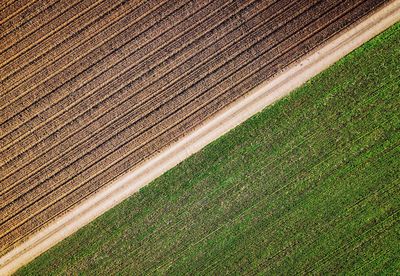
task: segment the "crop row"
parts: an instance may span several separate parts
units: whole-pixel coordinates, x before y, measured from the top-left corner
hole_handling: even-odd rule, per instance
[[[62,127],[61,121],[65,124],[77,117],[84,112],[96,105],[99,101],[94,101],[95,97],[99,98],[103,95],[112,94],[114,90],[121,86],[121,83],[126,83],[123,77],[136,78],[142,78],[143,74],[149,71],[149,68],[154,67],[167,58],[172,56],[176,50],[183,47],[192,40],[205,32],[205,30],[200,28],[204,24],[193,25],[193,20],[183,21],[179,28],[180,30],[187,28],[189,32],[180,37],[176,37],[175,28],[168,31],[164,34],[168,39],[165,46],[160,37],[141,47],[123,59],[111,69],[103,73],[93,81],[72,92],[60,101],[48,108],[44,113],[40,114],[40,117],[45,116],[46,120],[46,125],[52,121],[46,119],[51,117],[54,121],[58,120],[57,126]],[[27,149],[28,145],[32,146],[41,140],[29,137],[18,143],[17,147]],[[42,139],[52,133],[47,131],[43,131],[43,127],[34,135]],[[32,123],[43,125],[43,122],[34,119],[40,118],[36,117],[28,123]],[[191,31],[190,24],[197,27]],[[204,15],[202,11],[195,19]],[[10,158],[4,156],[5,160]],[[65,117],[68,111],[69,115]],[[54,119],[55,115],[59,115]],[[67,108],[70,106],[74,108]]]
[[[1,80],[8,91],[17,86],[23,81],[35,74],[39,70],[52,63],[66,53],[77,52],[76,48],[90,39],[97,33],[101,32],[105,28],[117,21],[119,17],[123,16],[130,8],[135,7],[132,2],[124,3],[120,3],[120,1],[114,1],[112,6],[106,7],[107,2],[104,2],[94,8],[84,15],[92,20],[81,22],[83,15],[72,22],[28,51],[20,55],[4,66],[0,68]],[[83,48],[85,50],[90,52],[90,48]],[[74,30],[74,32],[68,31],[70,29]],[[78,53],[73,56],[79,56]]]
[[[128,125],[133,123],[161,106],[166,102],[183,92],[188,88],[196,84],[199,89],[206,89],[199,81],[205,79],[211,84],[238,68],[242,64],[247,62],[249,58],[253,58],[255,49],[250,50],[251,45],[257,42],[253,37],[265,38],[255,47],[261,52],[266,50],[269,42],[266,38],[270,38],[271,43],[273,36],[267,36],[275,30],[274,25],[279,26],[276,22],[271,21],[258,30],[253,34],[247,36],[218,55],[214,55],[208,56],[209,52],[205,52],[196,56],[180,66],[179,71],[171,75],[179,80],[172,78],[162,78],[161,84],[151,85],[141,93],[136,93],[115,108],[111,118],[118,115],[121,117],[108,129],[104,129],[99,133],[92,135],[91,139],[73,150],[75,158],[79,158],[84,152],[94,148],[108,140],[117,134]],[[223,40],[218,43],[213,44],[214,50],[217,50],[227,42]],[[193,98],[198,91],[192,89],[185,93]],[[6,193],[16,196],[20,193],[13,189]],[[286,36],[285,30],[281,30],[278,36],[282,38]],[[207,59],[208,63],[203,64],[200,63],[202,59]],[[36,179],[34,182],[38,184],[40,180]],[[3,203],[8,202],[4,196]],[[43,172],[35,174],[43,176]],[[66,156],[71,153],[65,153],[62,155]],[[70,157],[67,162],[73,161]],[[292,23],[289,27],[296,26]],[[137,90],[135,89],[129,93],[130,94]],[[243,51],[246,55],[240,55]],[[198,67],[198,62],[202,65]],[[27,189],[29,187],[22,185]],[[184,76],[183,78],[178,76]]]
[[[23,10],[35,0],[25,0],[17,1],[9,0],[5,0],[0,2],[0,24],[4,24],[14,16],[18,14],[19,12]]]
[[[133,166],[177,138],[196,125],[202,122],[216,111],[225,106],[244,93],[270,76],[277,72],[298,58],[342,28],[361,16],[371,8],[373,1],[366,4],[364,3],[353,13],[349,13],[344,17],[327,26],[333,19],[338,17],[338,11],[327,13],[323,20],[311,23],[305,28],[288,38],[282,43],[275,46],[261,56],[257,57],[229,76],[223,78],[223,82],[217,82],[211,89],[207,89],[186,105],[179,109],[169,102],[171,106],[165,105],[165,111],[166,119],[158,125],[150,126],[148,131],[141,134],[144,141],[138,139],[129,141],[127,137],[122,137],[123,143],[109,155],[96,157],[98,162],[91,165],[79,174],[73,176],[68,179],[74,188],[74,193],[65,194],[65,190],[56,197],[52,197],[51,205],[43,205],[41,210],[45,210],[29,220],[2,238],[1,243],[2,245],[24,232],[29,234],[30,229],[40,226],[40,219],[44,223],[48,219],[53,217],[59,212],[78,201],[80,197],[84,197],[110,181],[120,174],[125,172]],[[209,85],[205,82],[200,82],[201,85]],[[317,35],[311,36],[317,30]],[[162,113],[152,113],[160,116]],[[63,185],[58,189],[64,189]],[[170,109],[174,110],[171,115]]]
[[[3,42],[0,47],[0,55],[1,53],[0,65],[3,66],[18,56],[30,49],[61,28],[70,23],[70,21],[78,17],[82,13],[90,9],[100,1],[98,0],[88,0],[80,1],[74,0],[72,6],[69,6],[68,3],[64,3],[61,8],[62,12],[58,14],[58,10],[55,10],[54,18],[44,25],[39,27],[33,32],[26,35],[26,33],[20,33],[16,30],[17,33],[11,33],[2,38]],[[34,25],[35,21],[40,25],[40,18],[34,18],[32,24]],[[25,31],[25,26],[29,27],[30,25],[23,26],[21,31]]]
[[[1,122],[6,122],[2,128],[3,131],[7,131],[7,126],[18,126],[21,122],[20,114],[22,110],[27,117],[21,121],[23,122],[39,111],[45,109],[49,105],[45,105],[57,100],[56,96],[67,88],[75,88],[87,82],[87,78],[95,76],[104,70],[108,69],[107,65],[114,64],[113,60],[120,60],[118,53],[121,53],[121,47],[128,43],[134,41],[137,36],[146,34],[146,30],[150,29],[150,35],[160,35],[163,31],[160,20],[175,12],[178,7],[175,7],[172,2],[168,2],[166,5],[150,11],[152,16],[141,16],[138,9],[133,15],[137,15],[139,20],[136,24],[130,25],[124,32],[120,32],[110,40],[106,40],[104,44],[99,41],[90,41],[93,43],[98,43],[101,45],[95,48],[83,57],[77,60],[72,56],[68,55],[68,59],[76,60],[59,71],[52,65],[48,68],[43,69],[50,77],[46,77],[44,82],[41,81],[37,84],[29,85],[30,82],[24,82],[8,93],[4,95],[3,102],[12,103],[7,105],[2,109],[3,117]],[[53,76],[50,69],[55,70],[57,73]],[[179,14],[175,13],[177,21],[179,19]],[[29,111],[28,107],[33,109]]]
[[[16,29],[20,30],[23,26],[28,24],[31,25],[32,23],[32,18],[43,12],[44,13],[48,13],[47,8],[57,2],[57,0],[51,0],[44,3],[41,1],[37,1],[26,7],[23,11],[16,14],[8,19],[4,23],[0,24],[0,39],[11,32],[16,32]],[[47,21],[42,21],[43,24]],[[17,2],[23,2],[22,0]],[[5,0],[1,2],[6,2]]]
[[[130,132],[126,134],[123,138],[120,137],[115,141],[127,139],[133,134],[139,131],[146,126],[151,125],[148,121],[141,121],[145,123],[137,125],[136,129],[130,129]],[[239,64],[245,62],[254,56],[254,51],[257,51],[257,47],[253,52],[247,51],[247,55],[243,56],[239,60]],[[164,105],[161,110],[165,110],[168,111],[172,110],[177,107],[176,101],[170,101],[169,104]],[[142,112],[146,110],[157,103],[159,108],[160,104],[157,99],[153,99],[153,102],[147,103],[147,105],[141,106]],[[190,96],[191,97],[196,96],[196,90],[192,90],[188,96],[183,94],[186,98],[186,101],[191,100]],[[220,62],[227,58],[231,56],[231,52],[226,52],[224,56],[219,56]],[[223,71],[219,67],[220,76],[213,76],[215,81],[223,77]],[[155,113],[149,118],[155,120],[160,119],[160,114]],[[203,82],[197,82],[197,89],[206,89],[207,87],[204,88],[203,85],[204,79]],[[259,50],[266,50],[264,44],[258,44]],[[235,70],[236,64],[231,61],[231,70]],[[176,87],[171,87],[170,92],[174,92],[180,85],[176,85]],[[127,118],[123,118],[122,122],[124,121],[128,121]],[[192,79],[192,76],[189,76],[188,80]],[[208,71],[205,71],[206,75],[208,75]],[[172,93],[166,93],[167,96]],[[162,94],[157,98],[161,98]],[[170,100],[174,95],[170,96]],[[251,41],[246,41],[247,44]],[[102,147],[106,149],[108,147]],[[167,98],[163,101],[168,100]],[[225,70],[227,68],[222,68]],[[80,150],[76,151],[79,152]]]
[[[31,90],[33,85],[37,86],[54,76],[108,41],[111,40],[130,26],[134,24],[148,13],[153,12],[160,4],[149,2],[144,3],[143,5],[137,6],[131,2],[126,3],[120,3],[111,10],[105,11],[90,24],[86,24],[85,28],[76,28],[79,30],[69,37],[57,40],[57,44],[41,50],[39,55],[34,51],[30,51],[18,58],[22,60],[14,60],[15,64],[28,62],[22,66],[12,67],[12,63],[9,63],[10,67],[17,69],[14,70],[3,67],[2,70],[9,73],[7,77],[4,81],[6,87],[13,86],[21,90],[17,96],[19,97]],[[47,39],[51,44],[54,37],[52,36]],[[36,47],[39,49],[46,43],[42,43]],[[47,70],[43,69],[50,68]]]
[[[76,120],[61,129],[44,141],[40,143],[41,147],[34,147],[39,158],[55,157],[52,152],[66,152],[70,147],[82,142],[89,137],[109,125],[120,116],[128,111],[133,109],[142,103],[141,99],[147,99],[155,93],[183,77],[220,52],[226,46],[238,40],[229,35],[225,36],[225,40],[216,42],[214,39],[223,34],[225,32],[213,32],[192,47],[181,52],[157,71],[150,71],[147,75],[136,80],[118,94],[114,93],[117,87],[106,87],[102,89],[92,97],[87,99],[86,103],[98,102],[96,95],[108,94],[112,92],[113,96],[103,103],[96,109],[92,109]],[[60,145],[45,156],[40,156],[41,152],[46,153],[49,147],[55,144]],[[140,93],[138,92],[147,87],[151,88],[152,93],[147,93],[143,96],[144,91]],[[5,165],[10,169],[16,167],[18,163],[10,162]],[[123,80],[117,79],[115,84],[124,87],[125,84]],[[78,111],[68,112],[64,118],[67,119]],[[197,55],[192,56],[211,43],[212,47],[207,48]],[[233,34],[239,35],[242,30],[236,30]],[[29,161],[29,155],[24,153],[25,158]],[[116,108],[119,103],[123,103],[123,106]],[[91,122],[101,115],[101,119]],[[94,132],[87,132],[90,127]],[[236,20],[236,24],[241,24]],[[88,121],[92,123],[87,125]],[[212,46],[213,41],[216,43]],[[57,123],[62,123],[62,120]],[[186,60],[191,57],[189,61]],[[73,133],[79,130],[79,132]]]

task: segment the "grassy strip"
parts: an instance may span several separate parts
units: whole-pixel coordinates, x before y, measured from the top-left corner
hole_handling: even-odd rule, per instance
[[[399,190],[400,142],[400,82],[400,22],[347,56],[308,82],[289,96],[266,109],[165,174],[122,203],[53,248],[22,269],[16,274],[99,274],[119,272],[129,274],[156,273],[167,274],[215,274],[241,272],[283,274],[296,272],[335,273],[350,271],[361,274],[368,272],[398,272],[396,239],[398,235],[400,212]]]

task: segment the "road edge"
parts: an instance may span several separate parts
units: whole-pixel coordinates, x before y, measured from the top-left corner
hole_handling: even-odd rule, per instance
[[[277,101],[352,51],[388,28],[400,20],[400,0],[394,0],[370,15],[357,24],[345,30],[318,49],[314,51],[280,74],[248,92],[246,95],[220,111],[189,134],[170,146],[154,157],[146,161],[139,167],[121,177],[116,181],[83,202],[20,245],[0,258],[0,275],[9,275],[41,254],[65,238],[69,236],[149,183],[193,154],[199,151],[207,145],[262,110],[267,106]]]

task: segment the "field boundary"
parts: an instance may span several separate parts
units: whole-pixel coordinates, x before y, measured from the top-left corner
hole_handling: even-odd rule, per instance
[[[0,275],[10,274],[56,244],[122,201],[179,163],[246,120],[266,107],[285,96],[311,78],[324,70],[350,52],[400,20],[400,0],[394,0],[350,28],[348,28],[316,50],[309,54],[280,74],[250,91],[244,96],[222,110],[193,131],[132,171],[123,176],[82,203],[18,246],[0,258]]]

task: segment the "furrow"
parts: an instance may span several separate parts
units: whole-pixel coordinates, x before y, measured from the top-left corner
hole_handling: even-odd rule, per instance
[[[77,18],[51,36],[48,37],[43,41],[29,50],[20,55],[4,66],[0,68],[0,73],[2,76],[0,80],[4,85],[4,94],[7,93],[19,84],[14,78],[8,78],[9,76],[14,74],[15,72],[25,68],[30,64],[35,64],[37,67],[41,65],[37,63],[37,59],[39,59],[55,48],[59,48],[65,44],[71,44],[71,38],[76,37],[86,29],[97,21],[104,23],[108,22],[99,20],[107,14],[111,15],[110,11],[114,10],[114,7],[119,5],[122,0],[117,1],[105,0]],[[28,73],[32,74],[35,72],[34,70]],[[20,74],[16,74],[16,76],[21,78]],[[3,80],[7,78],[7,82]],[[22,76],[26,78],[28,76]]]
[[[227,103],[228,105],[231,99],[229,95],[226,99],[229,101],[225,103],[226,104],[221,105],[221,108],[225,106],[226,106]],[[264,80],[263,79],[262,74],[260,77],[260,81]],[[306,52],[306,51],[302,53],[304,54],[308,52]],[[297,52],[293,52],[291,53],[295,53]],[[146,259],[145,256],[144,259]],[[186,129],[185,131],[187,131]]]
[[[70,2],[65,2],[58,0],[58,1],[46,7],[44,4],[39,1],[33,4],[46,8],[44,10],[17,28],[17,26],[10,26],[14,29],[8,33],[3,35],[1,39],[3,42],[0,48],[1,54],[6,50],[12,46],[19,43],[23,39],[36,31],[41,27],[47,24],[61,14],[73,6],[77,4],[78,0],[74,0]],[[28,7],[24,13],[29,11],[34,5]],[[2,65],[4,59],[2,57],[0,60]],[[13,22],[11,20],[6,22],[11,24]],[[24,16],[21,12],[18,16]],[[4,93],[2,88],[1,92]],[[0,69],[4,68],[0,66]]]
[[[180,73],[179,71],[177,75],[176,73],[175,76],[180,76],[178,75],[185,72],[185,71],[184,67],[183,69]],[[164,87],[162,86],[162,85],[158,87],[160,88]],[[159,88],[156,88],[152,91],[156,90],[155,91]],[[110,114],[111,116],[115,116],[116,115]],[[68,142],[70,140],[69,138]]]
[[[23,0],[19,1],[15,0],[17,1],[11,2],[7,5],[9,6],[4,7],[4,9],[0,11],[0,24],[4,24],[5,22],[11,18],[16,15],[27,7],[34,2],[36,1],[34,0]]]
[[[33,20],[32,19],[39,14],[44,11],[49,7],[61,0],[38,0],[30,5],[23,11],[8,20],[2,24],[0,24],[0,40],[2,40],[4,36],[11,32],[15,32],[15,29],[20,29],[27,24],[31,25]]]
[[[205,118],[209,116],[218,109],[211,104],[207,104],[207,100],[215,98],[217,93],[207,90],[206,94],[203,95],[203,99],[199,98],[197,103],[196,102],[192,102],[196,107],[196,104],[203,106],[207,109],[206,110],[202,109],[195,113],[192,113],[191,117],[186,118],[185,123],[187,124],[184,126],[180,125],[176,125],[175,128],[176,133],[173,135],[168,131],[161,135],[157,137],[157,139],[153,140],[153,145],[149,146],[151,143],[146,146],[139,146],[139,152],[144,151],[150,156],[154,151],[154,146],[159,147],[158,145],[165,145],[171,142],[171,136],[173,140],[180,136],[179,135],[191,128],[195,125],[201,123]],[[91,179],[92,184],[96,184],[92,186],[93,190],[86,186],[84,190],[81,190],[81,192],[94,192],[98,183],[99,182],[93,181],[96,179]],[[229,86],[233,84],[237,83],[231,79],[227,79],[226,83],[228,86],[224,91],[230,91]],[[138,155],[136,151],[134,155],[132,152],[129,156],[138,162],[138,156],[143,156],[146,154],[139,154]],[[77,198],[68,198],[68,196],[58,202],[64,202],[64,204],[71,201]],[[136,163],[131,161],[128,166],[125,166],[125,170],[130,168]],[[271,54],[271,58],[273,58],[280,49],[276,49],[277,52],[268,52]],[[81,196],[84,197],[85,195],[81,193],[74,194],[79,197]],[[242,92],[248,90],[249,88],[245,90],[241,87],[239,87],[243,89],[236,89]],[[160,128],[160,131],[155,131],[155,135],[156,134],[163,131],[163,128]],[[114,163],[112,167],[107,169],[117,169],[113,166],[119,163]],[[116,154],[117,158],[123,154],[120,152]],[[226,105],[223,102],[219,107],[220,108]],[[97,180],[104,180],[104,175]],[[250,83],[250,87],[254,85],[251,80]],[[240,82],[240,86],[243,86],[244,82]],[[120,162],[121,160],[125,161],[127,160],[121,159],[116,162]],[[253,71],[250,69],[250,77]],[[48,210],[52,209],[54,205],[52,205]],[[260,80],[265,80],[262,76]],[[225,99],[230,99],[230,97],[225,97]],[[260,68],[266,68],[261,65]],[[300,35],[304,35],[304,33],[300,33]],[[264,74],[259,74],[257,75],[261,76]],[[241,80],[243,80],[243,76],[241,76]],[[86,175],[83,179],[87,179]],[[108,179],[106,180],[110,181],[113,179]],[[107,175],[112,177],[112,174]],[[159,138],[162,136],[163,140]],[[222,91],[222,95],[226,95],[223,93]]]
[[[206,91],[207,95],[200,100],[203,102],[213,96],[207,93],[216,93],[212,90],[221,80],[225,82],[225,86],[219,85],[221,91],[231,88],[232,84],[238,83],[243,79],[243,75],[248,76],[253,70],[257,70],[255,66],[262,67],[270,57],[266,58],[255,58],[254,53],[262,53],[266,51],[271,51],[273,57],[279,56],[277,49],[285,48],[286,44],[280,47],[280,42],[292,31],[296,31],[294,27],[301,28],[308,22],[299,16],[299,20],[295,20],[288,24],[277,33],[277,37],[271,37],[263,41],[267,43],[276,40],[276,43],[269,47],[263,43],[259,43],[249,50],[244,53],[235,63],[233,62],[222,68],[220,75],[213,75],[199,82],[190,89],[189,93],[183,93],[160,106],[152,113],[142,119],[136,124],[123,130],[117,136],[110,138],[103,146],[103,153],[97,149],[95,153],[96,159],[101,161],[93,165],[94,167],[101,166],[102,161],[112,158],[112,156],[119,156],[123,145],[117,145],[122,141],[126,141],[136,149],[145,145],[149,139],[154,139],[156,134],[168,130],[168,125],[165,125],[171,113],[175,113],[174,109],[179,109],[181,106],[199,104],[195,99]],[[93,167],[92,156],[86,156],[90,160],[82,163],[90,165],[90,168],[83,173],[89,173]],[[324,13],[323,7],[328,8],[332,7],[320,5],[321,9],[316,8],[314,15]],[[223,79],[226,72],[232,72],[227,82]],[[298,35],[293,35],[293,41],[300,43]],[[149,106],[143,105],[143,110],[154,104],[149,102]],[[308,12],[304,12],[303,15],[312,18]],[[193,107],[183,109],[190,113]],[[112,152],[107,152],[110,148],[114,148],[119,147]],[[143,132],[143,137],[136,138],[139,142],[135,140],[137,135],[142,135]],[[204,83],[210,84],[206,88]],[[146,132],[148,128],[152,131]],[[132,137],[134,140],[129,141]],[[177,117],[182,119],[182,116]],[[237,68],[239,65],[239,72]]]
[[[152,15],[147,17],[145,13],[140,14],[140,18],[125,30],[98,47],[83,58],[78,60],[60,72],[37,87],[29,93],[25,94],[2,111],[5,123],[0,125],[1,131],[7,131],[7,129],[18,126],[31,118],[36,114],[50,107],[53,103],[58,101],[68,95],[71,91],[76,89],[93,79],[119,61],[126,55],[126,51],[133,51],[138,47],[143,46],[135,44],[136,39],[144,40],[144,42],[151,41],[154,35],[156,38],[162,34],[161,19],[174,17],[179,21],[179,13],[175,12],[177,9],[184,13],[190,12],[183,1],[177,5],[171,1],[166,1],[166,5],[161,5],[157,10],[149,11]],[[190,6],[202,4],[196,1]],[[149,31],[148,37],[145,36]],[[153,1],[157,3],[160,1]]]
[[[162,102],[156,102],[159,100],[165,102],[180,91],[194,83],[199,76],[205,77],[209,74],[211,69],[214,70],[218,69],[225,62],[222,58],[232,59],[233,57],[231,53],[240,49],[238,43],[230,47],[230,50],[218,56],[213,56],[209,57],[202,55],[195,56],[196,59],[192,59],[181,66],[181,70],[172,75],[174,78],[162,78],[162,82],[155,83],[159,85],[152,85],[150,89],[144,90],[144,93],[132,95],[132,92],[128,93],[133,96],[128,100],[124,100],[123,103],[111,116],[117,116],[127,113],[127,109],[133,111],[128,117],[119,118],[119,120],[115,124],[111,126],[111,130],[106,129],[96,135],[94,141],[90,141],[79,147],[87,149],[87,145],[91,145],[90,147],[104,141],[104,137],[110,137],[109,133],[113,134],[120,129],[124,127],[124,123],[130,122],[134,119],[146,115],[150,111],[162,104]],[[273,27],[274,22],[271,22],[261,30],[258,30],[258,35],[262,37],[271,32],[271,29],[277,28],[283,24],[278,21],[278,25]],[[241,52],[247,49],[246,43],[250,45],[255,43],[254,38],[254,36],[247,36],[247,40],[240,42]],[[190,71],[190,67],[196,67],[196,63],[201,61],[203,59],[208,59],[211,66],[204,65],[195,71]],[[227,42],[225,41],[221,41],[214,45],[214,52],[219,49],[220,44]],[[186,76],[179,82],[174,81],[175,78],[181,75]],[[10,196],[12,194],[16,195],[15,190],[13,189],[7,192]],[[224,71],[220,69],[218,74],[222,75]],[[73,152],[78,152],[81,150],[75,148]],[[163,90],[166,90],[159,94],[160,89]],[[284,20],[283,15],[279,19]],[[239,33],[243,31],[243,29],[239,29]],[[146,100],[146,107],[143,106]],[[142,109],[142,113],[137,112]],[[157,97],[152,98],[153,94]],[[35,179],[34,183],[38,183]],[[296,7],[292,9],[295,11]],[[95,139],[99,140],[97,143]],[[26,185],[24,189],[28,188]],[[206,53],[210,52],[202,52]]]
[[[203,36],[196,38],[201,43],[190,43],[189,46],[185,45],[188,39],[190,40],[199,35],[194,33],[199,28],[204,34],[205,30],[200,23],[192,32],[188,32],[182,37],[158,52],[159,55],[155,55],[150,58],[150,65],[147,61],[141,69],[146,69],[151,66],[158,67],[150,71],[138,72],[129,73],[129,76],[140,77],[136,82],[144,84],[136,89],[142,89],[144,85],[149,85],[160,79],[160,76],[164,76],[186,61],[195,54],[207,47],[213,43],[217,43],[216,46],[197,57],[200,62],[209,58],[210,54],[210,50],[221,51],[224,45],[216,41],[226,35],[228,27],[235,29],[241,24],[240,18],[248,18],[250,23],[258,21],[258,25],[262,23],[263,16],[250,20],[259,10],[263,10],[261,2],[256,5],[248,8],[241,15],[237,15],[227,21],[223,21],[218,30],[207,31]],[[114,107],[125,100],[122,96],[127,97],[132,95],[131,92],[118,95],[114,93],[118,87],[108,85],[90,98],[85,99],[86,104],[82,102],[85,112],[89,106],[89,111],[87,112],[77,120],[63,127],[63,122],[68,122],[68,119],[73,119],[76,114],[82,113],[82,110],[70,110],[61,116],[45,125],[44,133],[48,133],[51,129],[46,126],[52,125],[53,129],[64,127],[56,131],[65,134],[56,136],[60,138],[56,140],[50,138],[42,141],[34,147],[35,152],[39,153],[38,158],[43,154],[50,150],[49,146],[55,143],[58,145],[62,142],[62,151],[64,152],[75,143],[80,143],[85,139],[90,138],[86,134],[80,135],[75,131],[86,132],[87,127],[98,126],[102,128],[95,127],[97,132],[113,122],[119,116],[115,112],[109,114]],[[160,90],[168,80],[173,80],[184,74],[186,69],[174,72],[174,76],[169,75],[168,79],[158,86]],[[238,39],[232,35],[235,34],[242,35],[243,31],[237,30],[225,39],[231,44]],[[10,169],[20,167],[14,162],[9,162],[2,168],[6,171],[10,171]],[[122,78],[117,78],[113,85],[125,85]],[[25,157],[29,157],[28,153],[24,152],[16,161],[21,161]],[[107,101],[99,102],[99,98],[104,99],[109,93],[113,93]],[[101,104],[100,108],[91,108],[90,104]],[[44,158],[54,157],[54,149]],[[87,125],[100,116],[104,119]],[[221,22],[218,18],[209,18],[213,21]],[[131,82],[131,77],[120,76]],[[227,8],[220,12],[230,12]],[[151,65],[153,61],[158,66]],[[47,144],[47,149],[41,146]],[[160,71],[153,71],[158,68]],[[166,51],[169,55],[164,55]],[[199,65],[196,63],[195,68]],[[179,49],[180,46],[183,50]]]
[[[8,6],[12,4],[15,0],[5,0],[1,2],[0,3],[0,14],[3,14],[3,10]]]
[[[39,101],[39,104],[46,99],[39,100],[42,96],[46,98],[46,93],[56,92],[63,87],[62,79],[63,74],[70,78],[63,80],[68,83],[72,81],[81,74],[83,74],[109,54],[115,53],[119,48],[112,45],[123,46],[123,41],[118,41],[126,39],[127,35],[132,35],[133,40],[138,33],[131,30],[138,22],[150,27],[145,17],[155,11],[162,12],[161,7],[166,1],[162,2],[153,0],[154,1],[144,1],[144,4],[138,7],[114,24],[111,25],[103,32],[92,37],[85,44],[81,45],[70,55],[65,55],[60,59],[53,62],[47,67],[42,68],[38,73],[31,78],[17,86],[11,91],[13,95],[6,94],[17,102],[18,95],[21,93],[22,100],[28,101],[27,108],[22,108],[23,111],[28,112],[29,108],[34,109],[29,103],[29,92],[35,89],[43,89],[51,82],[52,78],[56,78],[57,84],[52,86],[52,90],[39,91],[32,100],[35,102]],[[31,118],[22,118],[19,116],[15,116],[0,124],[1,134],[0,145],[1,149],[13,140],[6,139],[8,133],[30,119]],[[79,69],[79,64],[88,66],[74,76],[72,72],[62,72],[66,70],[72,71],[74,68]],[[82,60],[92,60],[91,65],[82,64]],[[50,103],[46,106],[44,102],[41,108],[45,110],[51,107]],[[76,57],[75,52],[84,53],[84,55]],[[158,21],[153,19],[154,24]],[[123,35],[126,30],[125,39]],[[89,75],[90,71],[85,73]]]
[[[98,3],[100,0],[85,0],[80,2],[76,0],[74,0],[72,5],[68,5],[62,1],[62,8],[62,12],[53,16],[53,19],[38,28],[33,32],[28,34],[26,37],[24,33],[21,33],[21,40],[13,41],[14,34],[11,34],[2,39],[5,41],[0,45],[0,67],[2,67],[14,59],[18,56],[32,48],[49,36],[53,34],[67,24],[87,11]]]
[[[51,109],[47,109],[46,111],[35,118],[40,119],[46,118],[46,122],[42,123],[35,120],[33,121],[35,125],[44,126],[50,124],[54,125],[54,117],[59,114],[63,114],[67,111],[70,112],[70,116],[76,117],[80,114],[76,114],[77,111],[69,110],[69,108],[78,104],[82,100],[86,99],[82,104],[86,109],[91,108],[90,104],[94,105],[95,103],[88,102],[87,98],[90,96],[94,97],[97,90],[103,87],[120,76],[117,74],[121,74],[133,67],[140,69],[140,63],[144,60],[151,66],[148,60],[145,60],[149,55],[163,47],[167,43],[172,42],[177,39],[175,29],[166,30],[166,32],[162,37],[160,36],[155,37],[152,41],[148,41],[148,36],[144,35],[135,40],[131,43],[141,43],[140,39],[143,39],[142,47],[138,47],[133,53],[127,53],[122,60],[109,70],[105,71],[96,78],[97,82],[93,81],[68,94],[67,96],[60,101],[54,104]],[[215,2],[210,6],[211,12],[207,9],[203,10],[196,16],[192,18],[188,17],[180,24],[175,28],[185,29],[189,30],[195,26],[193,23],[196,19],[201,21],[201,18],[207,19],[207,15],[213,15],[212,9],[213,7],[218,10],[216,7],[219,2]],[[52,133],[45,132],[45,136],[39,139],[38,133],[33,133],[34,137],[30,136],[28,138],[35,139],[28,143],[33,146]],[[5,161],[9,153],[13,151],[15,147],[9,148],[9,150],[2,153],[1,154]],[[167,32],[169,34],[170,38],[166,41],[162,38],[167,36]],[[164,52],[160,52],[159,60],[163,58]],[[18,144],[23,143],[26,145],[27,137]],[[171,24],[177,24],[178,22],[171,20]],[[144,66],[143,70],[148,70],[148,68]],[[50,117],[53,121],[47,121]],[[107,91],[108,93],[112,93],[114,91]],[[64,123],[68,123],[67,119]],[[58,127],[62,127],[62,125],[58,125]],[[18,154],[14,152],[13,155]]]
[[[3,75],[1,79],[6,93],[13,88],[17,87],[22,83],[28,80],[32,82],[31,78],[37,79],[36,83],[50,77],[49,75],[43,75],[39,73],[42,69],[51,65],[58,61],[57,66],[51,69],[52,75],[54,75],[71,63],[77,60],[95,48],[98,44],[90,44],[90,41],[104,41],[111,38],[111,36],[130,22],[129,18],[125,16],[135,8],[139,7],[140,2],[115,2],[116,5],[110,10],[106,12],[102,12],[102,15],[91,23],[79,30],[70,37],[64,40],[42,54],[36,57],[31,57],[32,51],[27,52],[0,69],[0,74]],[[39,80],[38,75],[41,77]]]

